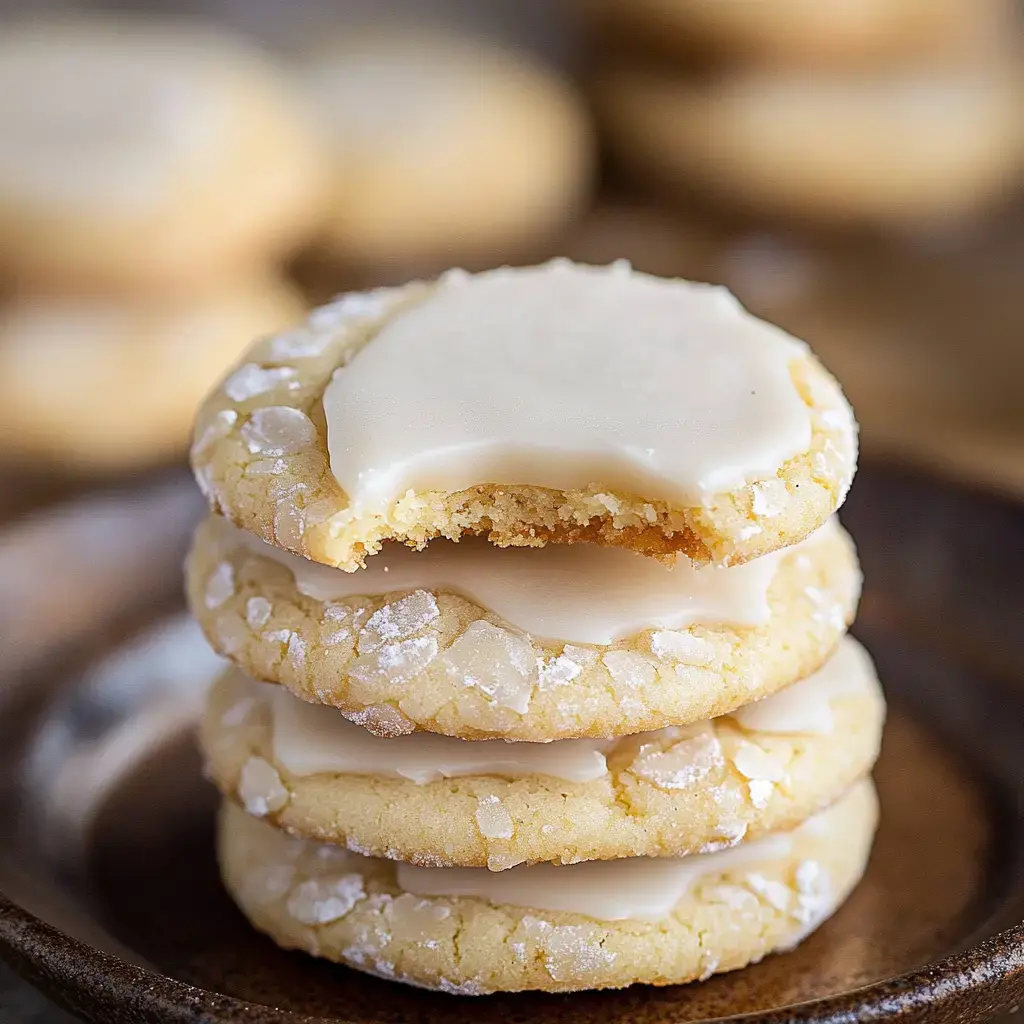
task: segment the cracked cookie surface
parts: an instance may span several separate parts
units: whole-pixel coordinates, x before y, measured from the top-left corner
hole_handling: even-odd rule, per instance
[[[193,470],[212,508],[237,525],[288,551],[353,572],[390,539],[421,549],[432,538],[483,535],[498,546],[586,542],[627,547],[664,560],[681,552],[697,563],[737,564],[800,541],[823,523],[843,502],[855,470],[857,450],[856,423],[837,383],[803,346],[758,324],[787,350],[787,391],[807,427],[808,446],[766,472],[745,474],[743,487],[703,492],[699,499],[667,499],[593,483],[575,490],[481,481],[474,486],[454,491],[409,488],[378,508],[358,507],[333,474],[324,397],[329,385],[336,384],[365,347],[448,292],[480,279],[448,275],[436,281],[349,295],[313,312],[303,327],[258,341],[199,411],[192,455]],[[755,323],[724,292],[694,300],[736,319],[739,328]],[[590,268],[558,264],[549,272],[583,276],[627,273],[616,268]],[[661,283],[683,289],[701,289],[687,282]],[[547,268],[488,273],[548,273]],[[332,445],[343,450],[347,438],[332,439]],[[494,351],[495,365],[500,366],[504,353]]]
[[[877,818],[876,797],[867,780],[795,831],[752,844],[748,854],[735,857],[736,850],[704,858],[670,913],[655,919],[602,920],[582,912],[521,907],[473,896],[414,895],[448,884],[439,875],[454,869],[421,869],[363,857],[338,847],[294,838],[226,802],[221,811],[219,841],[221,873],[229,892],[252,924],[285,948],[299,949],[376,975],[424,987],[463,994],[529,990],[562,991],[622,987],[637,983],[677,985],[734,969],[796,945],[839,907],[864,873]],[[494,877],[514,876],[514,871],[564,872],[564,891],[571,891],[574,872],[626,870],[627,876],[644,866],[625,861],[612,864],[517,868]],[[486,869],[456,869],[464,876]]]
[[[253,682],[234,670],[219,679],[209,696],[200,736],[208,774],[224,794],[291,834],[339,844],[364,854],[438,866],[488,867],[498,871],[525,862],[559,862],[701,853],[796,825],[835,799],[869,771],[877,756],[886,705],[869,659],[855,641],[845,639],[832,664],[816,676],[745,710],[688,728],[672,728],[613,741],[560,741],[572,748],[554,767],[563,777],[530,770],[551,761],[552,745],[477,743],[437,737],[391,739],[371,737],[329,708],[301,706],[299,715],[283,704],[297,700],[285,691]],[[467,744],[478,762],[466,769],[457,762]],[[488,757],[497,758],[498,770],[486,771]],[[523,759],[510,770],[506,757]]]
[[[765,696],[815,671],[827,658],[853,618],[860,590],[860,571],[851,540],[841,529],[828,526],[796,548],[782,552],[767,594],[768,618],[764,625],[744,627],[708,623],[677,630],[649,629],[607,646],[546,641],[531,636],[465,597],[438,589],[324,602],[301,594],[289,569],[244,543],[223,543],[223,533],[213,521],[198,530],[186,574],[190,607],[214,648],[259,680],[280,683],[305,700],[336,706],[349,718],[383,735],[398,735],[419,729],[470,739],[498,737],[536,742],[582,736],[617,736],[708,719]]]

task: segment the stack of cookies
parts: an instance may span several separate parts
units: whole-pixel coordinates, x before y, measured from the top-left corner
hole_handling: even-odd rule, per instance
[[[943,224],[972,213],[1001,196],[1019,181],[1024,160],[1024,130],[1019,114],[1024,93],[1009,0],[771,0],[578,0],[608,55],[598,70],[595,97],[610,144],[624,165],[662,191],[680,198],[707,191],[733,208],[811,221],[897,227]]]
[[[322,167],[315,137],[282,74],[266,56],[231,35],[190,22],[156,20],[123,13],[5,23],[0,45],[0,288],[5,296],[0,316],[0,426],[7,439],[3,461],[113,472],[184,452],[196,403],[259,329],[282,327],[302,315],[303,305],[281,275],[280,263],[314,226],[322,200]]]
[[[415,985],[467,994],[681,983],[740,967],[797,943],[841,905],[864,871],[877,819],[869,773],[877,754],[885,706],[869,657],[845,632],[854,615],[861,580],[853,545],[834,517],[856,470],[856,424],[838,386],[802,343],[750,315],[723,289],[637,274],[625,264],[595,267],[560,262],[347,295],[315,311],[304,326],[259,341],[199,412],[192,465],[214,513],[198,530],[187,568],[189,603],[213,646],[236,665],[212,687],[200,736],[209,774],[224,795],[218,848],[224,883],[244,914],[279,944]]]

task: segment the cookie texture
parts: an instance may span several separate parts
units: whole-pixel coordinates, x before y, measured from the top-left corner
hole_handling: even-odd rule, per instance
[[[289,323],[305,309],[300,296],[277,275],[263,274],[244,278],[187,298],[151,299],[80,297],[51,298],[24,296],[0,308],[0,427],[6,439],[0,462],[42,464],[73,472],[117,471],[180,456],[187,450],[195,406],[256,333]]]
[[[274,702],[297,699],[231,671],[216,682],[209,696],[201,728],[201,744],[209,775],[225,795],[293,835],[339,844],[361,853],[432,866],[487,867],[494,871],[543,860],[559,863],[641,856],[675,856],[708,852],[774,831],[791,829],[833,801],[870,770],[877,756],[885,709],[881,690],[867,661],[861,674],[825,698],[829,729],[809,729],[797,720],[793,731],[759,731],[756,720],[725,716],[687,728],[673,728],[607,742],[605,775],[579,782],[544,774],[508,775],[480,772],[422,782],[375,773],[369,763],[362,774],[331,772],[293,774],[276,756]],[[381,764],[388,764],[388,746],[402,740],[374,739]],[[337,743],[344,743],[344,734],[334,731]]]
[[[851,539],[839,528],[825,530],[792,552],[784,552],[768,591],[769,621],[763,626],[696,625],[682,630],[649,630],[608,646],[557,643],[534,638],[456,593],[423,591],[323,602],[299,593],[290,570],[242,545],[223,549],[215,522],[200,526],[186,567],[187,596],[193,612],[214,648],[258,680],[281,683],[304,700],[328,704],[380,735],[398,735],[419,729],[470,739],[494,737],[531,741],[588,736],[618,736],[705,720],[770,694],[820,667],[854,618],[862,578]]]
[[[252,923],[281,946],[301,950],[380,976],[434,989],[467,995],[532,989],[555,991],[624,987],[636,983],[663,985],[684,983],[741,967],[797,944],[840,906],[864,873],[878,810],[873,787],[864,781],[831,808],[790,834],[788,843],[716,869],[711,863],[693,882],[668,916],[659,920],[600,920],[578,913],[521,908],[473,897],[415,896],[398,886],[402,866],[289,836],[226,802],[220,817],[219,858],[226,888]],[[565,872],[568,886],[574,873],[589,864],[550,869]]]
[[[894,69],[876,73],[754,71],[691,79],[628,63],[610,66],[595,82],[594,98],[615,154],[625,169],[671,196],[687,199],[697,187],[751,211],[824,221],[892,225],[940,222],[968,214],[1004,195],[1015,183],[1024,160],[1024,133],[1018,116],[1024,91],[1024,79],[1011,55],[1000,51],[934,67]]]
[[[331,472],[322,398],[331,377],[396,316],[429,299],[437,282],[349,295],[314,312],[304,327],[254,344],[237,369],[259,383],[247,389],[233,388],[234,374],[202,404],[197,423],[191,464],[212,508],[237,525],[284,549],[353,572],[388,539],[420,548],[433,538],[481,534],[499,546],[583,542],[619,545],[665,560],[681,552],[697,563],[738,564],[801,540],[824,522],[844,500],[856,467],[856,423],[836,381],[807,353],[792,359],[791,378],[810,419],[810,447],[770,474],[733,491],[706,495],[698,507],[683,507],[639,495],[605,490],[596,484],[580,490],[486,484],[455,492],[410,490],[382,512],[355,509]]]
[[[323,185],[321,155],[303,103],[269,57],[232,35],[184,21],[149,19],[123,12],[117,14],[16,21],[6,24],[0,46],[0,135],[4,140],[0,169],[0,277],[39,291],[80,290],[187,294],[284,256],[307,238],[321,214]]]
[[[394,24],[386,28],[351,30],[342,38],[322,43],[306,60],[301,77],[317,110],[329,158],[330,196],[321,239],[325,252],[355,269],[374,268],[387,272],[401,268],[489,262],[548,238],[583,202],[589,184],[593,149],[589,122],[581,102],[567,82],[524,57],[471,37]]]
[[[600,36],[612,45],[620,45],[624,37],[657,53],[696,60],[709,55],[743,62],[824,67],[846,64],[860,66],[900,60],[943,57],[993,37],[1007,25],[1008,5],[1004,0],[870,0],[785,0],[769,3],[729,0],[577,0],[577,4]]]

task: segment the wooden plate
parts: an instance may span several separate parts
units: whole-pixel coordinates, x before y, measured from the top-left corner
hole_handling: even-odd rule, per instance
[[[145,620],[126,639],[115,636],[132,615],[113,616],[99,655],[8,677],[0,691],[0,950],[20,971],[68,1009],[96,1022],[317,1022],[455,1024],[468,1018],[589,1024],[687,1022],[741,1014],[769,1022],[879,1020],[966,1022],[985,1019],[1024,1000],[1024,841],[1019,817],[1024,795],[1024,511],[890,470],[864,470],[843,516],[861,546],[868,582],[858,633],[876,656],[893,708],[877,776],[883,804],[882,825],[867,876],[848,904],[800,949],[700,985],[566,996],[455,997],[412,990],[279,950],[248,927],[219,888],[212,850],[213,790],[202,781],[189,726],[210,664],[194,629],[181,617],[154,619],[143,608],[121,609]],[[82,565],[63,582],[67,592],[87,602],[91,576]],[[178,585],[164,567],[169,593]]]

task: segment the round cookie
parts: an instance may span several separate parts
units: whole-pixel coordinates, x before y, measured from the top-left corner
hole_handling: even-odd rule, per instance
[[[564,80],[525,59],[480,40],[416,28],[354,31],[310,56],[304,78],[317,108],[331,161],[331,199],[324,237],[327,249],[353,265],[389,270],[430,267],[436,270],[456,263],[504,260],[552,234],[581,204],[589,184],[592,159],[591,132],[581,103]]]
[[[1024,131],[1019,114],[1024,93],[1021,74],[1009,55],[997,52],[983,61],[872,72],[749,71],[702,80],[674,77],[658,70],[625,65],[608,68],[596,86],[595,95],[615,153],[626,168],[670,194],[689,197],[695,186],[752,211],[827,222],[877,223],[884,226],[938,223],[967,215],[1003,195],[1017,182],[1024,160]]]
[[[376,975],[420,986],[468,995],[533,989],[559,991],[686,983],[756,962],[771,952],[791,949],[835,911],[858,882],[866,866],[877,819],[876,797],[870,782],[864,780],[832,807],[797,829],[706,856],[675,859],[636,859],[565,866],[523,866],[499,874],[480,869],[427,868],[362,857],[340,848],[291,837],[225,801],[220,820],[219,857],[225,886],[250,921],[282,947],[299,949]]]
[[[375,737],[327,707],[304,703],[283,689],[252,681],[234,669],[216,682],[208,698],[200,736],[208,772],[224,794],[293,835],[339,844],[361,853],[433,866],[487,867],[499,871],[524,862],[568,863],[640,856],[677,856],[703,853],[795,826],[831,803],[871,769],[877,755],[885,709],[880,688],[864,649],[848,638],[821,671],[775,696],[709,722],[614,740],[564,740],[546,744],[475,743],[423,734],[388,739]]]
[[[291,322],[304,308],[298,296],[279,277],[259,276],[185,299],[151,300],[23,297],[0,309],[0,427],[6,439],[2,461],[60,467],[75,472],[117,471],[179,456],[188,446],[189,430],[197,403],[255,333]]]
[[[323,166],[303,105],[271,60],[242,40],[193,23],[156,20],[122,14],[5,24],[0,50],[0,277],[41,291],[80,290],[186,292],[283,256],[308,237],[321,210]]]
[[[722,289],[634,273],[625,263],[599,269],[558,260],[541,267],[447,274],[437,282],[349,295],[313,313],[304,328],[256,343],[243,358],[243,372],[260,374],[261,388],[234,397],[218,388],[200,408],[191,463],[213,509],[270,543],[352,572],[391,538],[421,549],[431,538],[484,534],[498,546],[585,542],[624,546],[668,560],[680,551],[698,563],[738,564],[800,540],[822,524],[843,501],[856,467],[856,424],[839,387],[801,343],[751,316]]]
[[[691,61],[710,55],[734,60],[761,62],[772,66],[803,65],[830,67],[841,64],[860,65],[944,55],[994,37],[1007,26],[1008,4],[1001,0],[728,0],[576,0],[601,37],[618,46],[625,37],[658,52]]]
[[[769,694],[813,672],[824,662],[854,617],[862,579],[851,540],[838,526],[828,525],[799,546],[734,569],[666,568],[625,552],[591,548],[496,551],[477,540],[479,553],[437,541],[421,554],[392,549],[355,576],[299,560],[212,519],[199,528],[186,572],[189,605],[214,648],[258,679],[280,683],[307,701],[329,704],[379,735],[399,735],[419,729],[469,739],[502,738],[542,742],[559,738],[616,736],[705,720]],[[452,564],[437,567],[438,579],[453,579],[467,555],[476,574],[468,587],[489,586],[487,601],[508,613],[504,616],[461,587],[440,583],[423,590],[429,567],[446,555]],[[639,587],[673,587],[682,580],[640,625],[632,611]],[[555,624],[555,599],[574,603],[584,620]],[[721,599],[702,592],[703,572],[734,593]],[[623,558],[639,562],[613,591],[610,581]],[[620,628],[597,632],[606,617]],[[337,584],[353,596],[335,599]],[[576,574],[563,584],[561,575],[571,567]],[[543,639],[560,629],[561,639]]]

